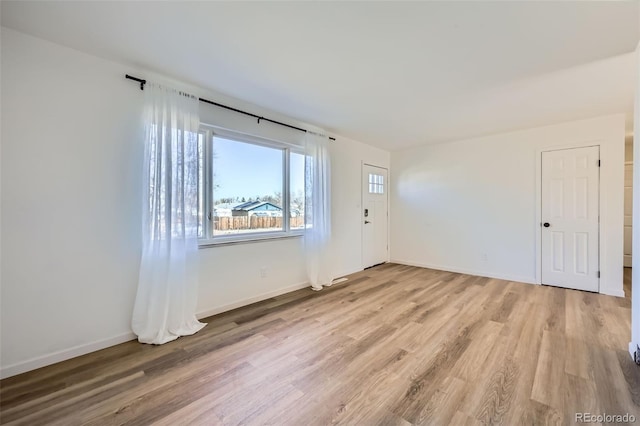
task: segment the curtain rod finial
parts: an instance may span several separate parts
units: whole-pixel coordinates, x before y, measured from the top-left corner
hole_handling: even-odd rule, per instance
[[[136,77],[134,77],[126,73],[125,78],[136,81],[140,83],[140,90],[144,90],[144,85],[145,85],[147,81],[143,79],[140,79]]]

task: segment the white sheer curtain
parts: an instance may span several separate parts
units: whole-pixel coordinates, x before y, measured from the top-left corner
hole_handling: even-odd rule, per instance
[[[304,239],[308,278],[313,290],[320,290],[325,286],[330,286],[333,280],[332,268],[333,264],[330,251],[331,233],[331,181],[330,177],[331,169],[329,152],[328,148],[329,138],[321,131],[308,131],[305,140],[305,232]]]
[[[206,325],[197,321],[195,314],[197,295],[197,266],[198,198],[198,155],[199,103],[197,98],[162,86],[147,83],[145,90],[145,141],[143,195],[143,247],[138,286],[131,327],[141,343],[161,344],[174,340],[180,336],[193,334]]]

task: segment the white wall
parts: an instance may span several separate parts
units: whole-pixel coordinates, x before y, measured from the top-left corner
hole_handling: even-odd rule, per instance
[[[362,265],[362,250],[354,250],[347,242],[357,241],[360,245],[362,241],[362,231],[363,225],[361,204],[362,172],[362,163],[373,165],[389,169],[390,165],[390,160],[388,152],[371,148],[361,143],[351,141],[346,144],[333,144],[331,149],[332,177],[334,192],[332,208],[333,246],[333,253],[337,276],[345,275],[354,271],[352,265]]]
[[[142,141],[139,121],[143,95],[134,82],[123,79],[125,73],[170,83],[199,95],[303,127],[293,120],[217,93],[179,83],[151,72],[101,59],[2,27],[2,46],[1,215],[0,376],[8,376],[130,339],[130,317],[136,290],[140,251],[141,177]],[[299,237],[280,240],[200,249],[200,285],[198,311],[204,316],[306,285]],[[361,269],[360,200],[360,165],[363,160],[389,167],[389,153],[337,136],[331,147],[333,158],[333,194],[334,230],[337,275],[347,274]],[[295,143],[301,133],[249,119],[211,107],[202,106],[203,121]],[[261,278],[259,270],[267,267],[267,277]]]
[[[131,316],[140,251],[139,222],[130,218],[140,216],[140,177],[141,145],[137,143],[139,110],[138,93],[122,77],[122,67],[3,29],[1,36],[2,62],[1,66],[2,102],[1,134],[2,144],[2,223],[2,278],[0,314],[1,334],[0,360],[3,375],[20,371],[23,363],[28,368],[38,366],[37,357],[44,357],[79,346],[97,347],[129,337]]]
[[[632,259],[632,302],[631,341],[629,347],[630,353],[633,354],[640,345],[640,165],[640,133],[640,73],[637,73],[637,82],[635,99],[634,118],[634,166],[633,189],[633,253],[635,253]],[[636,49],[637,69],[640,70],[640,42]]]
[[[610,116],[461,141],[406,150],[392,153],[391,228],[391,260],[398,262],[530,283],[539,282],[536,255],[539,233],[537,198],[539,194],[537,167],[540,149],[599,144],[601,148],[601,274],[600,289],[602,293],[622,296],[623,212],[624,114]]]

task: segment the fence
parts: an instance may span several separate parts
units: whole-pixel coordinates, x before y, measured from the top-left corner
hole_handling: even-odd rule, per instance
[[[214,230],[217,231],[237,230],[258,229],[283,229],[283,217],[246,216],[230,217],[215,217],[214,224]],[[290,218],[290,228],[300,228],[304,227],[304,217],[299,216]]]

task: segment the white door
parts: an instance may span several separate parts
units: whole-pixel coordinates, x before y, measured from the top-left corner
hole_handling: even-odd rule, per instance
[[[363,232],[363,267],[365,268],[382,263],[387,262],[388,258],[388,234],[387,230],[388,224],[388,211],[387,207],[388,191],[388,173],[387,169],[364,164],[363,167],[363,180],[362,195],[363,205],[362,210]]]
[[[599,147],[591,147],[542,152],[542,207],[541,212],[542,222],[542,284],[597,292],[599,288]]]
[[[624,203],[624,267],[632,267],[632,226],[633,190],[632,186],[633,182],[633,164],[628,162],[625,166]]]

